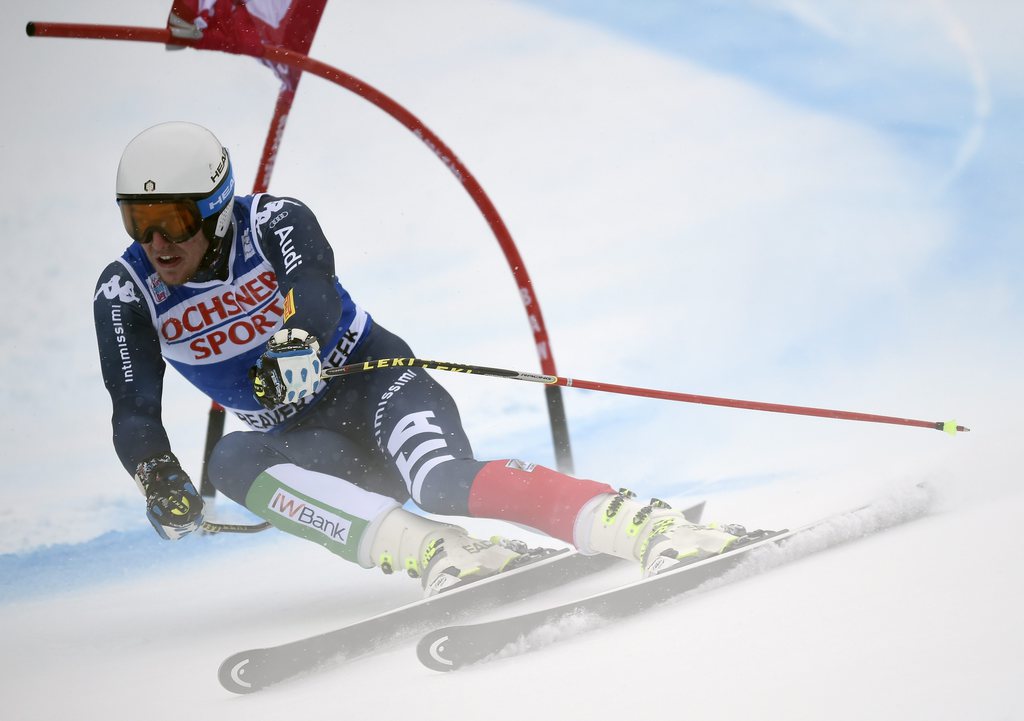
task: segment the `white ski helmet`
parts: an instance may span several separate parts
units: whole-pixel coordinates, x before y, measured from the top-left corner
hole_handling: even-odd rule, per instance
[[[144,243],[151,241],[153,230],[159,230],[173,242],[184,242],[202,228],[213,249],[217,248],[230,230],[234,195],[234,179],[228,153],[213,133],[198,124],[175,121],[158,124],[141,132],[125,148],[117,170],[116,195],[126,230],[134,240]]]

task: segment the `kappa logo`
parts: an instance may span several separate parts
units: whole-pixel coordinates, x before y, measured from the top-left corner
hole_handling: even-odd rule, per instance
[[[255,216],[258,237],[262,237],[262,227],[268,223],[274,215],[281,211],[286,203],[298,207],[302,207],[300,203],[290,200],[280,199],[267,203]]]
[[[110,280],[100,286],[94,297],[94,301],[98,299],[102,295],[108,300],[114,300],[115,298],[125,303],[134,302],[139,302],[140,298],[136,293],[135,285],[130,281],[125,281],[122,286],[120,275],[113,275]]]
[[[286,275],[302,264],[302,255],[296,250],[294,240],[289,238],[295,227],[291,225],[278,228],[276,227],[289,215],[289,211],[284,209],[285,204],[302,207],[300,203],[285,199],[278,199],[268,203],[255,215],[257,239],[263,239],[264,225],[273,230],[280,247]]]

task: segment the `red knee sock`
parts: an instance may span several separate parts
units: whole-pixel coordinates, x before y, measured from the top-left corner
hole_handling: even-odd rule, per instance
[[[569,543],[574,543],[573,533],[575,521],[582,507],[597,495],[616,492],[610,485],[589,480],[575,478],[544,467],[513,460],[508,460],[489,462],[476,476],[470,489],[469,508],[471,516],[501,519],[526,525]]]

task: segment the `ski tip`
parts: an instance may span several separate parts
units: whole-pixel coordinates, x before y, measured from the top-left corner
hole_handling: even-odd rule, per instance
[[[460,666],[450,653],[447,644],[450,638],[448,629],[444,628],[434,631],[422,637],[417,646],[417,654],[421,663],[433,670],[441,672],[447,672],[457,670]]]
[[[225,660],[221,665],[218,672],[218,677],[221,684],[226,690],[238,694],[245,694],[252,693],[261,689],[262,685],[258,684],[247,678],[248,667],[253,658],[247,653],[240,653],[232,656]]]

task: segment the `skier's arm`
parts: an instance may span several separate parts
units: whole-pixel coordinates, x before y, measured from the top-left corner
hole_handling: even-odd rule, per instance
[[[113,262],[101,276],[94,296],[94,317],[102,374],[113,405],[112,425],[114,446],[122,465],[132,475],[146,499],[147,516],[158,533],[165,539],[176,540],[199,527],[203,519],[203,500],[170,450],[170,444],[161,419],[162,380],[165,367],[158,340],[142,295],[123,266]]]
[[[170,451],[170,444],[161,419],[162,384],[165,365],[160,352],[159,342],[142,295],[124,267],[118,263],[112,263],[102,274],[95,290],[94,317],[102,376],[112,401],[113,445],[123,466],[133,476],[142,461]]]
[[[314,214],[305,206],[290,198],[274,199],[266,196],[257,215],[261,246],[273,268],[285,300],[284,325],[268,343],[267,350],[250,372],[255,396],[267,409],[283,403],[295,402],[316,391],[321,371],[321,341],[326,342],[335,337],[342,314],[343,303],[335,273],[334,254]]]

